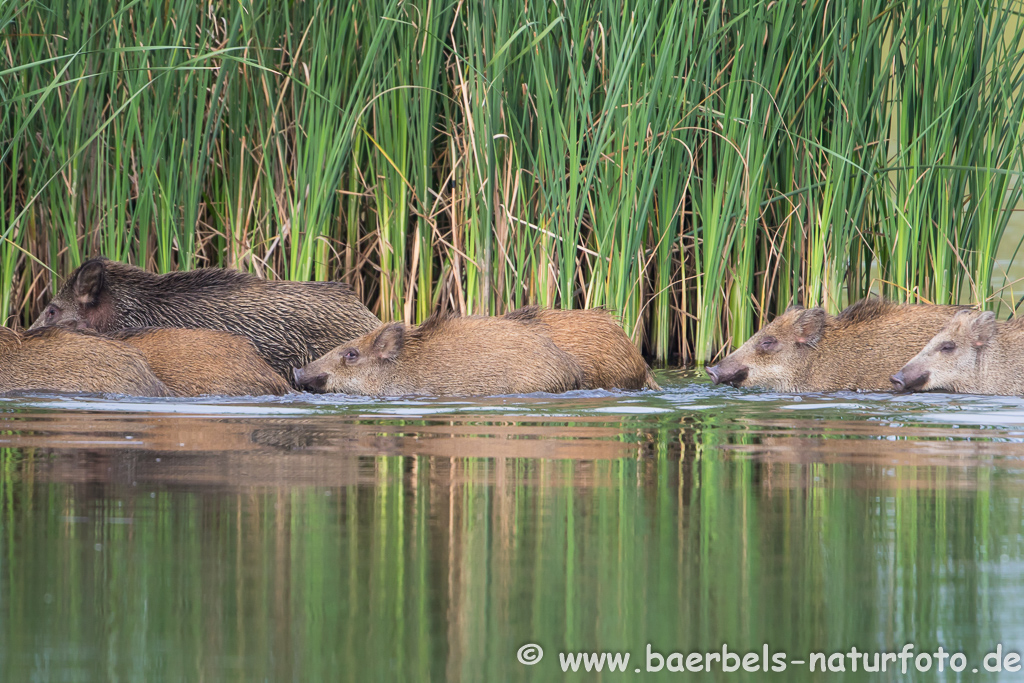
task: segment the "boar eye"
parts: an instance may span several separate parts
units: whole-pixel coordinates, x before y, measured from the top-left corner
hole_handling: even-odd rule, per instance
[[[51,306],[46,309],[45,315],[48,319],[52,319],[57,315],[58,311],[56,307]]]
[[[346,361],[353,361],[357,359],[359,355],[357,350],[353,349],[346,349],[343,354],[343,359]]]
[[[780,346],[776,338],[769,336],[765,336],[758,344],[758,348],[766,352],[773,352],[778,350]]]
[[[939,348],[942,352],[946,353],[950,353],[956,349],[956,343],[952,341],[946,341],[941,344]]]

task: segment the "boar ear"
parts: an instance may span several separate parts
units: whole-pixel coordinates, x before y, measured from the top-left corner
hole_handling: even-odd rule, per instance
[[[996,331],[996,324],[994,312],[988,311],[984,311],[973,320],[970,328],[973,339],[973,343],[975,347],[982,347],[988,344]]]
[[[821,308],[815,308],[802,311],[797,318],[794,325],[797,337],[796,341],[797,345],[815,347],[820,340],[823,332],[825,320],[825,311]]]
[[[803,306],[798,304],[793,304],[788,306],[784,313],[788,313],[794,311],[800,311],[805,310]]]
[[[378,335],[373,344],[373,349],[378,358],[384,360],[394,360],[399,354],[404,346],[405,336],[405,325],[402,323],[394,323],[386,326]]]
[[[77,303],[84,307],[91,307],[97,304],[105,287],[105,264],[100,260],[93,260],[87,262],[80,267],[76,275],[72,290]]]

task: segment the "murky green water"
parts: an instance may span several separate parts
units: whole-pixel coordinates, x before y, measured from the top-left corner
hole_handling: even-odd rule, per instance
[[[709,680],[983,680],[1024,678],[1024,672],[986,673],[982,659],[1001,643],[1003,659],[1024,647],[1024,399],[846,393],[801,397],[719,388],[680,374],[662,373],[663,393],[380,402],[302,397],[270,401],[129,402],[90,398],[26,397],[0,400],[0,681],[459,681],[704,679]],[[886,673],[852,673],[850,652],[899,652],[909,642],[920,653],[963,653],[964,671],[915,668],[924,660],[886,661]],[[625,673],[572,671],[568,657],[582,652],[630,654]],[[691,654],[717,652],[709,673],[668,672]],[[533,666],[520,663],[516,654],[527,644],[540,644],[545,655]],[[845,667],[846,673],[821,674],[822,661]],[[758,660],[731,658],[721,661],[722,647]]]

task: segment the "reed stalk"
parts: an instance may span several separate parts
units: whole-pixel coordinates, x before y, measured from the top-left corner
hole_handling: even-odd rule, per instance
[[[614,0],[565,0],[549,3],[303,0],[287,3],[172,0],[0,3],[0,317],[11,326],[31,323],[62,276],[97,253],[162,272],[204,266],[238,267],[269,278],[346,280],[381,318],[421,321],[438,307],[497,314],[527,303],[566,307],[607,306],[645,353],[660,361],[705,362],[733,347],[793,302],[837,310],[871,291],[905,301],[977,303],[1010,314],[1018,304],[993,261],[1002,244],[1022,241],[1011,218],[1020,198],[1024,142],[1024,31],[1020,0],[954,5],[936,0],[863,1],[852,5],[803,0],[621,3]]]

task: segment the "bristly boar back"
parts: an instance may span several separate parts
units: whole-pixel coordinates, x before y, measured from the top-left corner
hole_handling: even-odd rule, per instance
[[[91,334],[84,334],[59,328],[30,331],[20,334],[6,328],[0,328],[0,394],[17,391],[37,391],[107,393],[140,396],[170,396],[170,392],[148,365],[144,355],[137,349],[122,342]]]
[[[661,390],[649,367],[612,314],[604,308],[578,309],[543,309],[536,306],[526,306],[506,314],[503,318],[535,326],[538,330],[578,362],[584,374],[583,389],[618,389],[631,390],[648,389]]]
[[[259,355],[251,342],[243,336],[220,330],[168,328],[130,328],[108,333],[111,338],[127,343],[142,352],[153,371],[175,396],[190,397],[207,395],[236,396],[284,395],[289,392],[289,384]]]
[[[72,325],[104,332],[137,327],[203,328],[228,331],[247,337],[273,369],[290,382],[293,368],[301,367],[341,344],[376,329],[381,323],[357,298],[348,286],[343,283],[271,281],[238,271],[212,268],[156,275],[131,265],[99,258],[86,262],[72,273],[31,329],[56,325]]]

